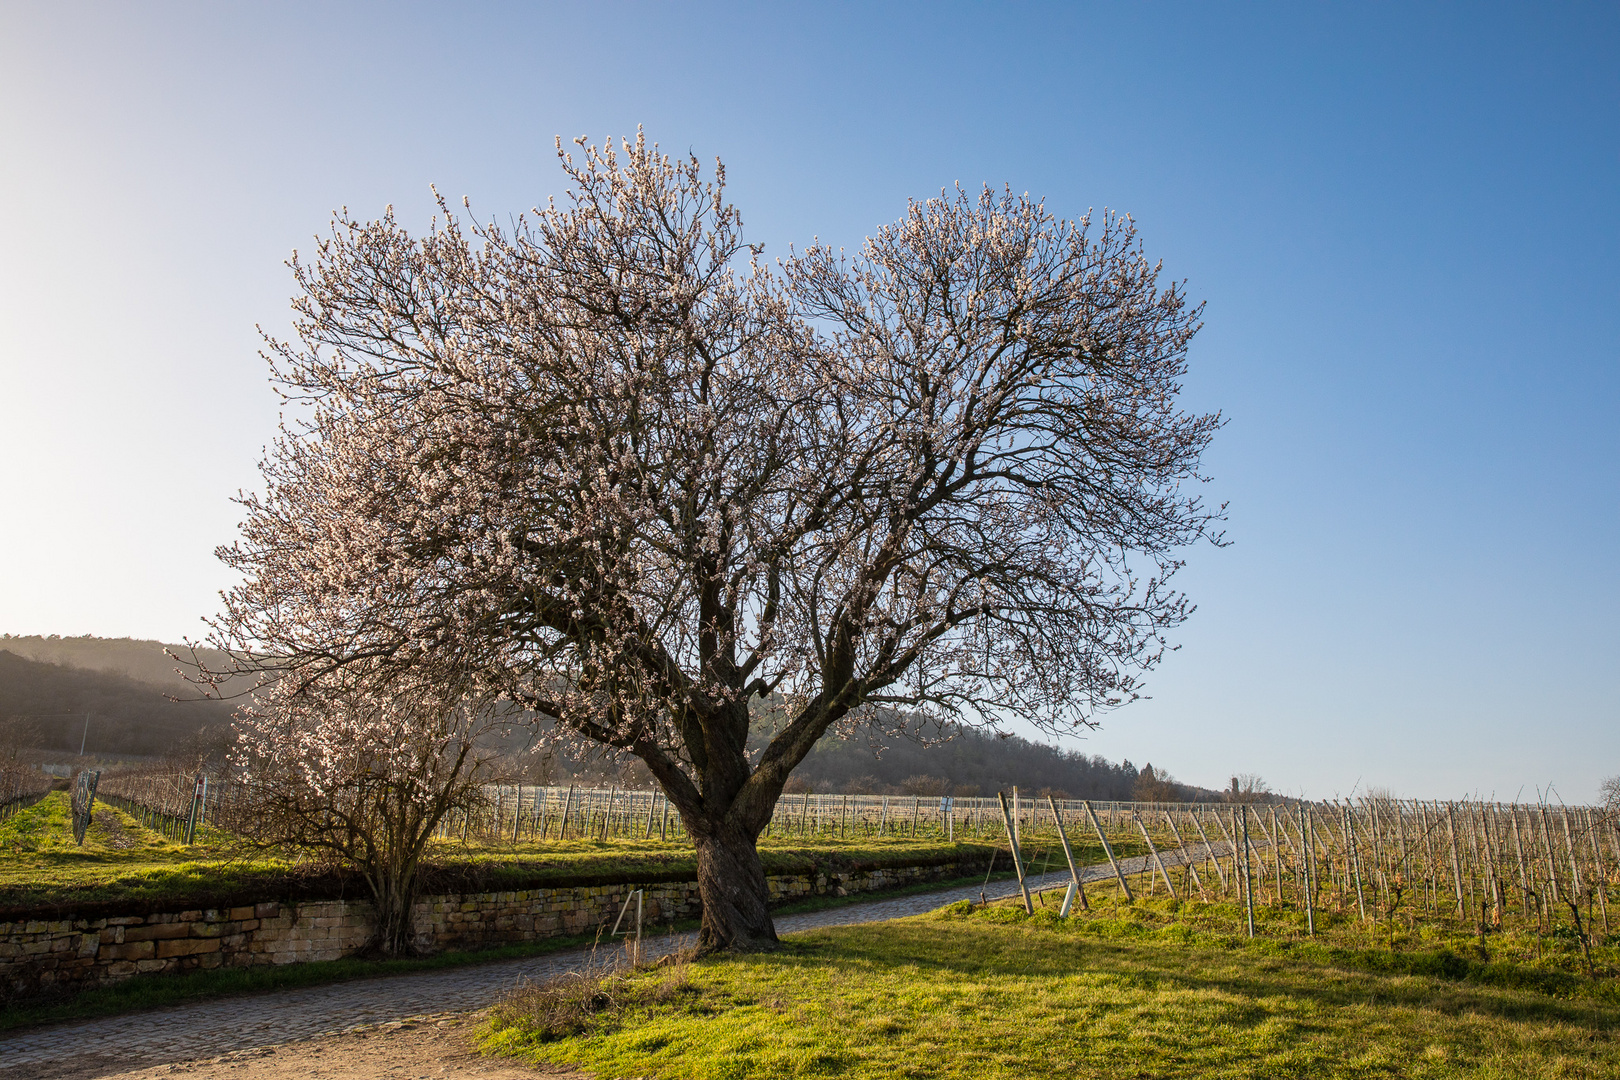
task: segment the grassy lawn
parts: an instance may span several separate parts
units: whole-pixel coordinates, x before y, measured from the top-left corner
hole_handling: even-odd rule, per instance
[[[0,908],[125,901],[215,907],[221,898],[257,894],[268,900],[320,889],[309,863],[242,845],[229,836],[205,828],[192,846],[173,843],[120,809],[99,803],[82,847],[72,840],[67,792],[55,792],[0,826]],[[653,840],[573,840],[491,846],[446,841],[435,844],[423,885],[427,891],[486,891],[584,882],[606,884],[695,876],[695,854],[690,844]],[[844,839],[771,838],[760,842],[760,854],[769,875],[986,858],[995,846],[989,843],[949,843],[935,838],[867,837]],[[1047,837],[1048,846],[1026,844],[1026,858],[1033,870],[1063,866],[1061,853]],[[1078,842],[1075,855],[1085,862],[1102,860],[1100,844]],[[1136,853],[1134,847],[1115,845],[1120,854]],[[1004,852],[996,869],[1011,869]]]
[[[1091,913],[1061,923],[1049,909],[1027,918],[1019,908],[955,906],[925,917],[797,934],[779,953],[690,963],[530,993],[498,1010],[484,1030],[485,1050],[538,1062],[573,1063],[606,1077],[1089,1077],[1620,1077],[1620,996],[1612,980],[1573,975],[1560,957],[1520,955],[1518,946],[1492,942],[1499,955],[1487,962],[1455,950],[1472,939],[1435,927],[1427,940],[1380,944],[1349,919],[1322,929],[1314,943],[1283,937],[1285,913],[1277,912],[1276,937],[1251,942],[1237,933],[1235,905],[1153,902],[1122,907],[1102,895]]]

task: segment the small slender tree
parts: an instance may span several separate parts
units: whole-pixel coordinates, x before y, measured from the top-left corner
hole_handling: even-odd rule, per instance
[[[1273,797],[1268,783],[1256,774],[1245,773],[1232,777],[1228,789],[1224,794],[1225,802],[1256,803],[1271,801]]]
[[[415,952],[412,913],[423,861],[435,829],[454,811],[472,811],[483,804],[481,786],[487,779],[488,753],[477,746],[479,739],[496,721],[492,709],[395,686],[388,697],[378,697],[328,679],[296,683],[287,680],[264,688],[239,711],[233,765],[246,793],[244,827],[251,839],[319,854],[365,878],[376,909],[375,932],[368,951],[385,956]]]
[[[267,490],[247,499],[242,539],[221,556],[242,574],[211,639],[247,670],[274,664],[291,686],[330,681],[381,695],[395,681],[435,682],[507,698],[554,720],[553,731],[639,756],[678,811],[697,849],[704,949],[769,947],[776,941],[756,843],[792,770],[824,735],[900,725],[902,711],[1000,728],[1016,716],[1054,733],[1089,725],[1097,711],[1128,702],[1191,607],[1170,584],[1186,544],[1213,538],[1222,512],[1200,502],[1198,460],[1220,420],[1179,410],[1180,381],[1200,314],[1143,254],[1128,217],[1059,221],[1029,197],[983,190],[919,202],[850,257],[818,245],[767,267],[724,195],[724,170],[665,156],[642,140],[558,155],[571,185],[567,198],[505,228],[466,222],[445,204],[427,235],[411,237],[390,212],[370,223],[341,215],[311,262],[295,257],[297,341],[271,341],[271,363],[298,411],[263,464]],[[751,700],[782,702],[768,745],[750,754]]]

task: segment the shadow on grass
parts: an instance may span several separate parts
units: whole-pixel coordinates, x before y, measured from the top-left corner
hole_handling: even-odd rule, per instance
[[[1620,1029],[1620,990],[1611,983],[1583,985],[1563,974],[1517,969],[1507,964],[1484,965],[1447,953],[1407,954],[1403,970],[1390,955],[1361,957],[1348,950],[1293,950],[1285,958],[1265,947],[1234,941],[1186,941],[1163,933],[1107,937],[1033,920],[941,918],[936,915],[887,924],[880,938],[859,927],[831,928],[795,935],[788,952],[795,962],[819,969],[856,963],[891,966],[899,959],[922,970],[944,971],[962,977],[1008,976],[1057,978],[1071,975],[1080,968],[1144,990],[1217,990],[1245,998],[1288,997],[1327,1007],[1411,1007],[1452,1015],[1473,1014],[1517,1021],[1560,1022],[1600,1031]]]

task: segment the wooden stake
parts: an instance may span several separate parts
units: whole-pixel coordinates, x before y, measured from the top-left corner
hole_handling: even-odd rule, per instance
[[[1572,872],[1572,881],[1575,895],[1578,897],[1582,891],[1582,884],[1580,872],[1574,849],[1569,822],[1569,812],[1566,807],[1560,814],[1562,821],[1562,828],[1566,844],[1566,848]]]
[[[1560,892],[1558,887],[1557,872],[1553,852],[1553,847],[1548,826],[1546,805],[1540,806],[1543,842],[1547,855],[1550,897],[1552,904],[1557,905],[1560,901]]]
[[[1250,849],[1247,806],[1243,803],[1241,833],[1242,845],[1243,881],[1242,890],[1244,894],[1248,936],[1251,940],[1255,935],[1252,883],[1250,876]],[[1234,819],[1234,833],[1240,832]]]
[[[1208,900],[1207,893],[1192,863],[1188,861],[1184,864],[1191,878],[1198,888],[1202,899]],[[1165,813],[1170,829],[1178,847],[1185,849],[1187,845],[1182,838],[1170,812],[1166,809]]]
[[[1308,931],[1308,935],[1314,937],[1314,910],[1315,876],[1314,858],[1315,852],[1314,831],[1311,820],[1307,815],[1304,806],[1299,806],[1299,811],[1302,839],[1305,849],[1305,893]]]
[[[1462,917],[1465,913],[1463,888],[1461,874],[1459,850],[1456,836],[1453,806],[1449,801],[1446,805],[1446,818],[1455,896],[1458,917]]]
[[[1215,868],[1218,877],[1220,881],[1223,892],[1227,886],[1225,874],[1218,858],[1213,857],[1212,846],[1203,828],[1196,812],[1189,812],[1189,815],[1205,846],[1206,853]]]
[[[569,820],[569,815],[575,793],[575,787],[571,784],[568,790],[563,809],[560,826],[559,840],[566,839]]]
[[[1138,826],[1147,845],[1151,856],[1157,865],[1172,900],[1179,899],[1168,874],[1165,866],[1137,812],[1133,808],[1131,812],[1133,819]]]
[[[1277,902],[1280,909],[1284,903],[1283,887],[1282,850],[1277,838],[1281,830],[1277,819],[1275,806],[1269,808],[1272,821],[1272,842],[1273,860],[1276,872],[1276,880],[1275,885]]]
[[[1129,885],[1112,851],[1105,834],[1089,801],[1083,799],[1083,804],[1098,836],[1108,860],[1127,902],[1132,902],[1133,898]]]
[[[1079,900],[1082,910],[1090,910],[1081,878],[1075,863],[1063,823],[1054,799],[1049,795],[1048,797],[1057,831],[1071,875],[1073,885]],[[1067,908],[1067,897],[1065,905]]]
[[[1435,894],[1437,890],[1435,879],[1435,860],[1432,841],[1432,829],[1427,817],[1427,809],[1424,804],[1419,803],[1420,826],[1423,830],[1423,836],[1426,856],[1425,871],[1425,879],[1428,890],[1428,907],[1431,913],[1435,905]]]
[[[1516,804],[1509,809],[1512,825],[1518,869],[1518,879],[1521,891],[1522,903],[1521,902],[1522,913],[1528,918],[1530,911],[1530,904],[1533,893],[1530,881],[1530,875],[1523,847]]]
[[[1341,810],[1344,819],[1346,836],[1350,838],[1347,855],[1354,881],[1354,886],[1358,904],[1358,909],[1361,919],[1366,921],[1366,911],[1359,853],[1359,837],[1355,831],[1348,800]]]
[[[1009,811],[1005,795],[998,792],[1010,847],[1025,908],[1027,914],[1033,915],[1033,907],[1027,885],[1013,817]]]
[[[1598,843],[1596,822],[1592,820],[1591,812],[1587,811],[1584,816],[1585,820],[1584,829],[1593,853],[1592,876],[1606,935],[1611,934],[1606,904],[1607,877],[1604,872],[1601,848]]]

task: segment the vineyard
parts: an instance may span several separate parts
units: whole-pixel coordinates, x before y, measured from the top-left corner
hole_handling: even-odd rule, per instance
[[[37,803],[52,788],[53,778],[39,770],[13,760],[0,760],[0,822],[5,821],[20,811]]]
[[[1493,930],[1512,923],[1545,932],[1566,922],[1583,943],[1595,933],[1612,934],[1607,895],[1620,879],[1620,832],[1614,814],[1594,807],[1377,799],[1331,802],[1164,803],[1094,802],[1028,796],[1015,790],[1002,798],[805,794],[783,795],[762,840],[851,840],[896,838],[1025,847],[1070,840],[1097,840],[1108,853],[1125,846],[1151,856],[1134,889],[1173,898],[1234,899],[1245,906],[1251,927],[1255,904],[1286,905],[1303,913],[1310,934],[1319,906],[1350,911],[1365,921],[1447,913]],[[683,842],[681,819],[656,790],[497,785],[486,788],[479,809],[447,818],[438,828],[438,839],[489,846],[592,840]],[[103,776],[99,795],[172,839],[184,840],[205,824],[223,833],[252,835],[250,800],[242,787],[172,772],[154,771]],[[1117,878],[1127,900],[1133,893],[1125,873]],[[1169,848],[1181,852],[1174,861],[1160,856]]]

